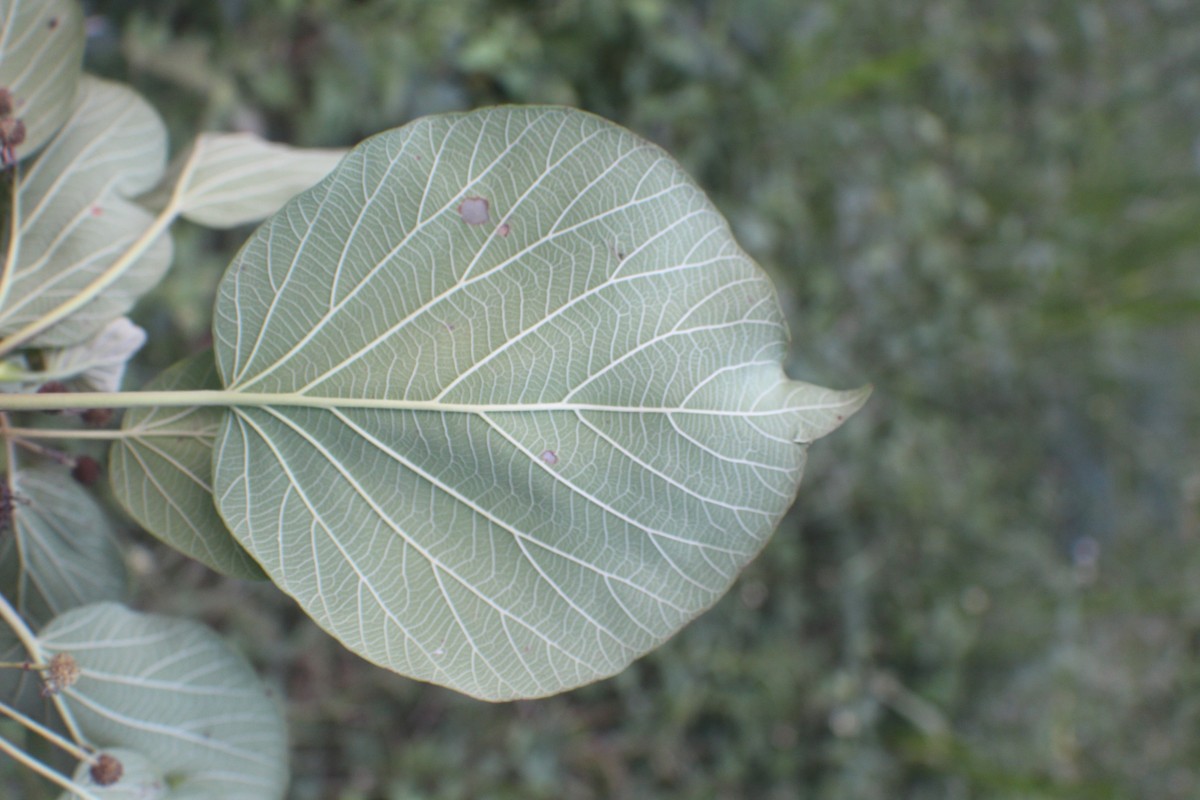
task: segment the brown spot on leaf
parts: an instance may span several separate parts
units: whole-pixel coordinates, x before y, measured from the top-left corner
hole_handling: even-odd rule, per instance
[[[502,223],[497,230],[498,234],[502,237],[507,237],[511,230],[510,226],[506,223]]]
[[[59,17],[52,17],[47,21],[47,26],[50,30],[54,30],[58,27],[59,23]]]
[[[101,206],[95,204],[90,210],[91,215],[95,217],[99,217],[103,214],[103,210]]]
[[[541,460],[546,464],[552,466],[558,463],[558,455],[552,450],[547,449],[540,454]]]
[[[489,203],[485,198],[477,197],[466,197],[458,207],[458,211],[463,220],[470,225],[479,225],[487,223],[490,219],[489,210]]]
[[[0,87],[0,117],[7,117],[13,110],[13,100],[11,92],[8,88]]]

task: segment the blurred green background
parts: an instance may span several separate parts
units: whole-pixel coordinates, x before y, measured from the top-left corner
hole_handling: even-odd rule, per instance
[[[724,600],[662,649],[614,679],[550,700],[491,706],[374,669],[340,649],[272,587],[223,580],[142,537],[134,550],[139,606],[201,618],[223,631],[288,695],[296,798],[1200,798],[1200,268],[1200,5],[1191,0],[1105,0],[1045,3],[1021,0],[628,0],[596,1],[114,0],[89,4],[89,69],[130,82],[163,111],[178,149],[199,129],[251,129],[292,144],[341,146],[426,113],[508,102],[565,103],[602,114],[665,146],[710,193],[747,249],[775,278],[792,325],[793,376],[836,387],[876,384],[868,409],[811,451],[810,471],[793,514]],[[247,231],[216,234],[181,226],[173,275],[135,314],[153,335],[132,384],[204,344],[214,283]]]

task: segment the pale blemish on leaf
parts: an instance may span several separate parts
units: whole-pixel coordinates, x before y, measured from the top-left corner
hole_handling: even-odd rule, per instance
[[[541,453],[540,458],[545,464],[552,466],[558,463],[558,455],[552,450],[547,449]]]
[[[497,229],[498,234],[502,237],[507,237],[511,230],[510,226],[506,223],[502,223]]]
[[[477,197],[466,197],[458,207],[458,211],[463,220],[470,225],[479,225],[487,223],[490,219],[489,210],[489,203],[485,198]]]

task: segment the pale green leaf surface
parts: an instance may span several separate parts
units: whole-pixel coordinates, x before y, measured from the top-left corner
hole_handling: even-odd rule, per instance
[[[204,226],[221,229],[259,221],[274,213],[295,194],[309,188],[330,172],[347,151],[340,149],[301,149],[267,141],[251,133],[204,133],[199,136],[192,148],[178,160],[159,189],[142,201],[151,207],[163,207],[170,201],[183,217]]]
[[[12,334],[75,295],[109,267],[149,228],[154,217],[130,199],[156,184],[165,169],[166,131],[156,112],[135,93],[121,85],[84,76],[77,103],[62,132],[49,143],[38,158],[21,172],[17,196],[17,224],[15,244],[4,231],[8,256],[0,280],[0,334]],[[36,346],[66,346],[83,341],[126,312],[141,295],[159,281],[170,261],[170,238],[161,234],[129,268],[94,300],[29,342]]]
[[[206,627],[190,621],[133,612],[116,603],[101,603],[78,609],[55,619],[38,637],[47,654],[70,653],[82,667],[79,681],[61,694],[87,741],[101,748],[127,748],[146,755],[169,783],[171,800],[269,800],[283,796],[286,783],[286,737],[280,707],[246,661]]]
[[[29,376],[41,383],[53,379],[67,382],[68,386],[76,391],[118,392],[129,359],[143,346],[146,340],[146,332],[126,317],[117,317],[91,338],[79,344],[49,350],[43,353],[43,370]]]
[[[20,470],[9,479],[16,498],[13,507],[11,536],[5,535],[0,546],[0,570],[3,594],[14,602],[27,621],[35,627],[70,609],[97,601],[119,599],[125,595],[126,579],[124,563],[117,544],[115,527],[109,515],[89,491],[74,481],[64,467],[46,466]]]
[[[0,0],[0,85],[12,93],[14,104],[12,116],[23,121],[26,131],[25,141],[14,149],[19,160],[34,153],[51,138],[67,118],[73,105],[80,77],[85,38],[81,7],[73,0]]]
[[[89,764],[83,762],[79,764],[73,777],[76,784],[85,789],[93,796],[105,800],[170,800],[174,797],[162,775],[151,760],[141,753],[125,748],[114,748],[103,751],[107,755],[118,759],[122,766],[122,775],[117,782],[108,786],[99,786],[91,777]],[[73,792],[60,794],[60,800],[72,800],[84,796]]]
[[[179,550],[224,574],[245,578],[263,578],[263,572],[230,534],[214,507],[211,486],[213,440],[225,410],[217,408],[175,408],[132,409],[126,413],[122,425],[123,437],[114,442],[110,450],[109,475],[114,495],[129,514],[150,533]],[[220,388],[211,352],[206,352],[177,363],[147,385],[146,390],[176,390],[180,391]]]
[[[583,112],[554,108],[501,108],[428,118],[369,140],[351,152],[328,179],[294,200],[261,227],[232,264],[219,289],[213,328],[222,383],[240,394],[277,393],[264,407],[234,407],[217,437],[214,488],[222,517],[276,583],[349,648],[393,670],[493,700],[548,695],[613,674],[669,637],[721,596],[745,564],[761,549],[797,493],[807,442],[829,431],[862,402],[862,393],[838,393],[787,380],[781,368],[787,334],[773,287],[733,240],[725,220],[668,154],[627,131]]]

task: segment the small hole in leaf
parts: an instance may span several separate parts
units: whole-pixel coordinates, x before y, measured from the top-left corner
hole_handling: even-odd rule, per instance
[[[489,203],[485,198],[475,197],[468,197],[462,201],[458,207],[458,211],[463,220],[470,225],[479,225],[487,223],[490,219],[489,210]]]
[[[558,455],[552,450],[547,449],[541,453],[540,458],[546,464],[552,466],[558,463]]]

